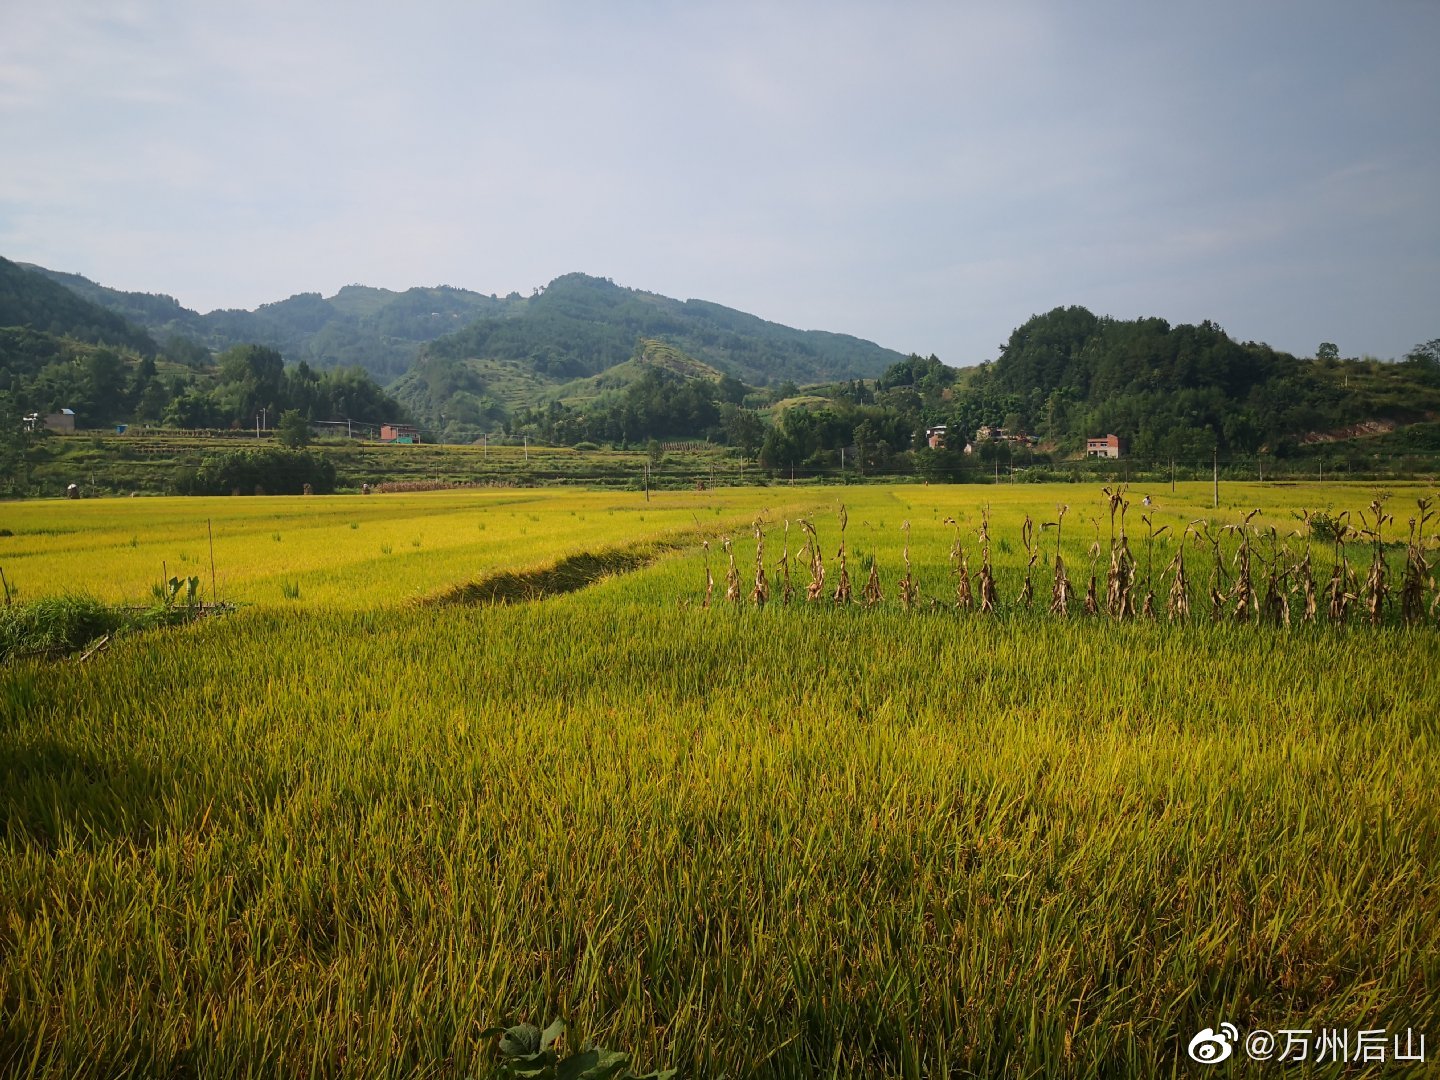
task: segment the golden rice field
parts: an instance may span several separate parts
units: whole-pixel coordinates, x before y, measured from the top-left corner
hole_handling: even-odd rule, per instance
[[[626,1050],[636,1071],[673,1067],[686,1077],[1091,1077],[1229,1075],[1431,1075],[1440,1051],[1440,628],[1398,618],[1407,519],[1427,488],[1395,484],[1385,502],[1391,595],[1383,625],[1368,626],[1359,600],[1345,625],[1305,624],[1294,596],[1290,627],[1208,618],[1209,546],[1187,543],[1196,612],[1184,622],[1080,613],[1092,562],[1105,589],[1111,516],[1103,494],[1090,486],[773,488],[654,494],[504,490],[307,499],[145,499],[0,505],[0,566],[22,601],[69,590],[142,601],[163,573],[200,576],[209,599],[212,532],[218,591],[236,613],[118,639],[86,661],[15,659],[0,668],[0,1076],[486,1077],[498,1074],[491,1025],[567,1018],[570,1041]],[[1232,575],[1240,536],[1217,531],[1254,512],[1257,583],[1272,545],[1302,552],[1295,509],[1362,510],[1368,488],[1227,485],[1213,510],[1208,484],[1129,491],[1128,536],[1140,590],[1170,562],[1187,524],[1210,521]],[[1425,1035],[1426,1061],[1329,1067],[1231,1062],[1204,1068],[1186,1056],[1193,1036],[1225,1022],[1243,1031],[1341,1028]],[[956,611],[955,539],[976,571],[985,505],[1000,612]],[[1069,505],[1059,550],[1078,591],[1068,617],[1048,616],[1058,505]],[[802,517],[814,525],[827,572],[824,601],[805,603]],[[840,501],[855,603],[835,605]],[[1035,521],[1034,611],[1017,610],[1027,563],[1024,517]],[[754,605],[756,518],[763,517],[769,604]],[[558,566],[599,581],[545,598]],[[729,536],[745,600],[725,601]],[[906,523],[916,602],[900,603]],[[795,599],[781,604],[781,553],[788,549]],[[1314,543],[1315,578],[1329,576],[1332,546]],[[1355,542],[1349,555],[1363,579],[1373,548]],[[873,564],[884,599],[860,600]]]

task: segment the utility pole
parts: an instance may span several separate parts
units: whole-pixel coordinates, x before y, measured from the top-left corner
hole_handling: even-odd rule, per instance
[[[1175,470],[1175,465],[1173,457],[1170,462],[1171,482],[1172,493],[1174,493],[1176,489]]]
[[[647,461],[643,466],[644,472],[644,483],[645,499],[647,503],[650,501],[650,465]]]
[[[528,434],[522,436],[522,442],[524,453],[524,459],[527,464],[528,462]]]
[[[1262,484],[1264,482],[1263,467],[1263,455],[1257,453],[1257,458],[1259,473],[1259,480]]]
[[[1213,486],[1213,501],[1212,506],[1218,509],[1218,445],[1212,452]]]

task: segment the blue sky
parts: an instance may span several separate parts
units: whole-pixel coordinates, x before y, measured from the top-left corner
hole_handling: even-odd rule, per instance
[[[1343,354],[1396,357],[1440,332],[1440,3],[1427,0],[1201,3],[442,3],[146,3],[0,0],[0,256],[76,272],[117,288],[169,293],[193,308],[242,307],[355,282],[393,288],[444,283],[504,295],[579,270],[666,295],[709,299],[792,325],[846,332],[962,365],[993,358],[1014,327],[1055,305],[1082,304],[1101,314],[1218,322],[1234,336],[1310,356],[1320,341],[1336,341]]]

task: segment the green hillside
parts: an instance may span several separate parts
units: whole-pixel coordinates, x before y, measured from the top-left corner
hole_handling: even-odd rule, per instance
[[[1112,432],[1127,438],[1136,456],[1189,458],[1206,455],[1218,446],[1222,453],[1245,453],[1293,446],[1366,421],[1386,420],[1403,426],[1440,415],[1440,341],[1417,347],[1400,363],[1339,358],[1333,346],[1321,346],[1317,358],[1296,357],[1260,343],[1235,341],[1213,322],[1173,326],[1159,318],[1121,320],[1095,315],[1081,307],[1068,307],[1035,316],[1014,331],[996,361],[970,379],[961,397],[971,404],[971,422],[1013,425],[1070,450],[1082,450],[1086,436]]]
[[[19,264],[0,258],[0,327],[24,327],[54,337],[127,348],[149,355],[156,353],[156,343],[147,333],[126,321],[124,317]]]
[[[621,392],[654,371],[664,372],[682,379],[703,379],[717,384],[725,377],[723,372],[686,354],[679,349],[660,341],[641,340],[634,358],[609,368],[599,374],[560,385],[550,392],[549,398],[570,405],[579,405]]]
[[[902,355],[859,338],[817,331],[801,331],[705,301],[681,301],[616,285],[609,280],[571,273],[558,278],[511,317],[482,319],[457,333],[433,341],[424,352],[427,357],[451,360],[476,358],[529,360],[539,375],[561,382],[593,376],[631,358],[640,339],[661,340],[752,385],[767,385],[785,380],[808,382],[876,376]]]

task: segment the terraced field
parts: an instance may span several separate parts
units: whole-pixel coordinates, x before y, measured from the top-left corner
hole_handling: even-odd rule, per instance
[[[1407,626],[1400,614],[1404,545],[1380,547],[1393,590],[1372,627],[1361,595],[1374,544],[1346,544],[1357,582],[1345,625],[1306,621],[1295,578],[1288,627],[1266,621],[1266,569],[1299,560],[1309,532],[1293,511],[1363,509],[1368,489],[1228,486],[1217,511],[1205,485],[1126,493],[1136,602],[1154,587],[1158,618],[1082,614],[1092,564],[1103,608],[1111,582],[1110,505],[1098,489],[1071,486],[760,488],[686,493],[465,492],[316,499],[129,500],[6,505],[0,564],[24,600],[72,588],[119,599],[144,596],[165,568],[209,580],[209,521],[219,590],[237,613],[118,639],[86,661],[11,661],[0,670],[0,1073],[24,1076],[491,1076],[497,1070],[491,1024],[567,1017],[570,1041],[627,1050],[636,1070],[671,1066],[692,1077],[1168,1076],[1198,1073],[1186,1050],[1201,1028],[1376,1029],[1425,1033],[1429,1062],[1387,1066],[1386,1076],[1423,1073],[1440,1051],[1439,633],[1433,616]],[[1227,617],[1210,620],[1208,541],[1186,541],[1194,614],[1172,622],[1165,611],[1177,539],[1197,520],[1220,541]],[[998,611],[956,610],[956,540],[979,586],[986,515]],[[1234,618],[1237,555],[1246,535],[1254,548],[1255,616]],[[1393,485],[1383,541],[1402,540],[1422,489]],[[826,572],[823,599],[810,603],[802,518],[815,527]],[[1049,614],[1057,549],[1076,586],[1066,616]],[[836,605],[841,497],[852,602]],[[756,605],[755,519],[764,519],[766,605]],[[1324,586],[1335,547],[1313,541],[1313,576]],[[1024,610],[1027,514],[1033,522],[1032,607]],[[741,602],[726,600],[730,538]],[[907,540],[915,597],[901,602]],[[864,602],[873,565],[882,597]]]

